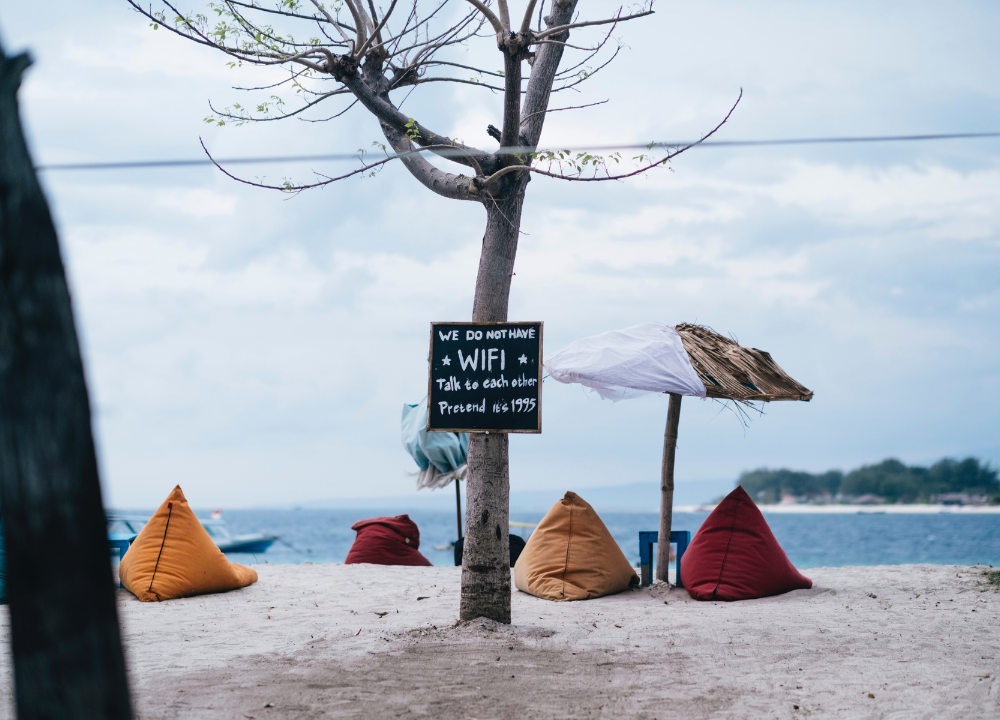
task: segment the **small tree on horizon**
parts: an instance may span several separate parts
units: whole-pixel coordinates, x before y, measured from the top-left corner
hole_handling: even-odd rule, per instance
[[[278,84],[248,89],[269,92],[281,85],[301,97],[300,106],[290,111],[282,97],[272,94],[252,110],[236,104],[205,119],[219,124],[270,121],[295,117],[327,100],[344,98],[350,103],[330,120],[359,105],[375,118],[389,146],[379,144],[386,156],[372,162],[359,155],[360,166],[348,173],[311,182],[271,184],[240,178],[219,166],[231,178],[258,187],[291,192],[324,186],[349,177],[373,173],[384,164],[398,159],[423,186],[443,197],[479,203],[487,214],[472,311],[473,322],[505,321],[526,188],[532,174],[574,182],[621,180],[661,166],[696,143],[682,147],[648,146],[663,149],[659,158],[644,154],[631,158],[538,150],[546,113],[572,108],[548,108],[552,94],[575,87],[609,64],[619,51],[608,42],[617,23],[653,15],[651,1],[608,17],[582,21],[575,15],[579,0],[525,0],[523,15],[512,15],[507,0],[408,0],[390,0],[384,11],[371,0],[334,0],[327,6],[317,0],[273,0],[273,7],[263,7],[258,0],[220,0],[208,4],[206,13],[184,14],[168,0],[161,0],[157,9],[126,0],[156,28],[161,26],[187,39],[229,55],[231,65],[282,66],[289,74]],[[509,624],[511,596],[508,550],[509,484],[507,435],[472,433],[469,439],[466,530],[461,587],[460,620],[484,617]],[[405,97],[419,86],[434,83],[469,84],[502,96],[502,126],[486,128],[499,147],[491,152],[452,139],[398,109]],[[463,51],[468,43],[493,39],[503,62],[500,70],[475,67],[448,58],[447,51]],[[591,47],[569,44],[570,31],[592,27],[601,31]],[[426,152],[461,166],[459,174],[442,171],[425,157]],[[560,70],[566,50],[583,53],[582,59]],[[612,174],[608,162],[629,168]],[[726,117],[698,142],[712,135],[730,116]],[[448,6],[464,8],[448,14]]]

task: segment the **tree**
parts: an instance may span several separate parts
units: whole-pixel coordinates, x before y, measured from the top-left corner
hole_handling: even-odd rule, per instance
[[[91,422],[90,407],[71,304],[56,231],[23,137],[16,96],[22,73],[31,62],[25,53],[8,58],[0,47],[0,493],[8,558],[8,593],[18,718],[125,719],[131,717]]]
[[[269,91],[280,86],[293,90],[302,99],[298,108],[286,111],[284,98],[274,93],[253,111],[236,104],[205,119],[219,124],[270,121],[299,116],[323,102],[342,97],[350,102],[335,118],[358,104],[376,119],[389,146],[379,144],[386,156],[376,161],[364,161],[353,171],[312,182],[271,184],[241,179],[220,167],[229,177],[256,186],[292,192],[323,186],[356,175],[371,174],[387,162],[400,160],[417,181],[442,197],[482,204],[487,215],[472,312],[473,321],[507,321],[508,301],[526,188],[532,174],[578,182],[624,179],[662,165],[691,146],[663,148],[663,157],[636,156],[633,168],[612,175],[607,162],[622,163],[619,153],[606,158],[588,153],[545,152],[538,149],[546,113],[566,108],[549,108],[551,95],[574,87],[607,65],[619,51],[608,44],[617,23],[652,15],[652,2],[608,18],[580,21],[575,15],[579,0],[551,0],[545,16],[546,1],[526,0],[520,23],[505,0],[428,0],[390,1],[384,13],[370,0],[333,0],[331,8],[316,0],[275,0],[275,7],[265,8],[256,0],[220,0],[210,3],[205,14],[184,15],[168,0],[161,0],[160,9],[142,8],[137,0],[127,0],[157,28],[165,28],[189,40],[227,54],[232,65],[281,66],[288,70],[283,82],[255,89]],[[508,565],[508,436],[477,434],[470,436],[466,539],[463,560],[460,616],[465,621],[481,616],[510,623],[510,577]],[[402,100],[418,86],[459,82],[502,95],[502,126],[486,128],[500,148],[490,153],[446,136],[399,110]],[[502,70],[484,69],[446,58],[446,52],[492,37],[502,60]],[[594,27],[607,34],[588,48],[569,44],[570,30]],[[462,166],[459,174],[444,171],[428,160],[429,155]],[[566,49],[584,52],[583,60],[560,70]],[[317,36],[292,36],[290,26]],[[530,68],[529,78],[522,77],[525,64]],[[592,71],[588,63],[601,63]]]

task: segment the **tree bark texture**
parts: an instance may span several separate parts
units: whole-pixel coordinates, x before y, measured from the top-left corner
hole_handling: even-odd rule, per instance
[[[466,532],[463,560],[460,618],[468,621],[482,616],[504,623],[511,623],[511,585],[509,543],[509,437],[505,434],[470,433],[468,457]],[[510,179],[516,187],[510,197],[498,200],[495,207],[488,207],[488,217],[476,287],[473,322],[507,321],[508,301],[519,232],[521,210],[527,177]]]
[[[123,719],[131,715],[93,437],[89,401],[67,284],[54,225],[24,140],[16,98],[21,75],[30,62],[26,55],[7,58],[0,47],[0,497],[7,548],[8,595],[18,718]]]
[[[469,442],[466,511],[466,533],[463,556],[460,619],[465,622],[483,616],[502,623],[511,623],[511,577],[509,560],[509,435],[503,434],[471,433]],[[529,173],[516,171],[501,179],[498,189],[482,200],[488,214],[476,284],[472,319],[476,322],[508,321],[508,304],[520,231],[521,215]],[[501,146],[523,145],[536,146],[540,138],[553,80],[563,53],[562,44],[542,44],[536,56],[522,105],[520,64],[524,59],[510,56],[505,50],[505,82],[504,125],[501,135]],[[549,26],[564,25],[571,20],[578,0],[556,0],[546,21]],[[501,165],[517,161],[513,156],[500,156]],[[567,32],[556,38],[565,42]]]
[[[657,548],[656,579],[669,583],[668,569],[670,558],[670,540],[674,486],[675,453],[677,442],[682,395],[670,393],[667,421],[665,430],[661,474],[661,497],[660,520]]]

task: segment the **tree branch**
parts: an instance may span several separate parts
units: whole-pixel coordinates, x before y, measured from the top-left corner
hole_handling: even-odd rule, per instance
[[[567,30],[591,26],[617,23],[639,18],[654,14],[653,9],[643,12],[624,17],[616,17],[602,20],[573,23],[551,28],[535,35],[534,40],[542,40],[552,35],[558,34]]]
[[[407,151],[412,146],[404,134],[391,125],[382,123],[381,127],[386,138],[397,153],[405,155],[402,158],[404,165],[413,177],[424,186],[437,194],[447,198],[463,200],[482,200],[474,191],[471,179],[445,172],[436,168],[417,153]]]
[[[510,165],[497,171],[485,179],[481,184],[481,188],[485,189],[504,176],[518,170],[531,170],[530,166],[524,165]]]
[[[581,109],[607,103],[608,99],[605,100],[578,106],[571,106],[562,108],[548,109],[531,114],[533,115],[544,113],[562,111],[568,110]],[[532,116],[524,116],[521,121],[523,125],[526,120]]]
[[[432,132],[421,124],[405,115],[389,102],[375,94],[359,75],[354,75],[343,79],[344,83],[367,109],[382,123],[395,128],[400,133],[422,145],[441,145],[446,144],[466,151],[475,157],[481,165],[489,160],[489,155],[483,151],[465,146],[452,140],[446,136]],[[448,156],[452,161],[465,165],[471,165],[465,156]]]
[[[450,151],[441,155],[446,157],[458,155],[467,159],[472,167],[476,170],[477,176],[483,176],[485,175],[481,166],[473,154],[467,152],[463,152],[454,145],[440,144],[436,145],[431,145],[423,146],[422,149],[431,151],[442,150]],[[455,154],[456,149],[461,152]]]
[[[270,9],[256,5],[253,5],[235,0],[225,0],[227,4],[240,6],[262,12],[274,14],[301,19],[313,20],[317,21],[321,19],[315,16],[310,16],[274,9]],[[343,26],[348,30],[355,33],[355,28],[345,25]]]
[[[535,5],[536,5],[536,0],[530,0],[522,21],[519,33],[524,34],[530,30],[531,21]]]
[[[366,31],[367,19],[363,12],[356,3],[355,0],[345,0],[351,13],[357,28],[357,42],[355,47],[359,47],[364,44],[367,37]],[[317,1],[313,0],[314,4]]]
[[[348,36],[339,22],[330,15],[323,5],[316,0],[310,0],[313,4],[326,18],[328,22],[334,26],[348,45],[355,45],[355,41]],[[360,30],[354,29],[357,34],[360,34]]]
[[[568,176],[545,171],[526,165],[512,166],[506,170],[525,169],[534,173],[562,180],[578,182],[595,182],[626,179],[638,175],[656,167],[661,166],[673,158],[702,143],[717,132],[729,119],[741,100],[742,96],[742,87],[737,100],[720,123],[698,140],[670,153],[665,157],[631,172],[618,175],[607,175],[603,177],[593,177],[589,178]],[[650,147],[656,147],[655,143]]]
[[[497,35],[498,41],[502,38],[504,30],[504,26],[494,13],[484,4],[478,0],[466,0],[471,4],[477,8],[486,18],[490,23]]]
[[[505,66],[505,87],[502,132],[500,142],[501,148],[519,145],[520,115],[522,80],[522,59],[520,46],[511,47],[503,46],[502,50]],[[510,158],[503,158],[501,162],[506,162]]]
[[[263,122],[280,120],[295,116],[316,105],[329,97],[337,95],[348,94],[347,89],[339,89],[327,93],[305,104],[301,107],[291,112],[280,115],[276,117],[267,117],[257,118],[246,116],[235,115],[227,111],[217,111],[209,100],[209,105],[212,112],[221,117],[232,119],[239,123],[248,122]]]
[[[522,131],[522,140],[520,144],[532,147],[536,147],[540,139],[548,105],[556,72],[561,61],[564,49],[562,45],[543,45],[537,52],[522,106],[522,116],[528,120]],[[570,0],[569,2],[553,4],[551,13],[547,21],[552,24],[565,25],[572,19],[578,0]]]
[[[509,10],[506,0],[497,0],[498,4],[499,18],[503,28],[509,32],[511,28]]]
[[[380,32],[385,25],[394,9],[398,0],[392,0],[390,7],[383,17],[381,21],[368,39],[355,54],[359,58],[363,57],[365,53],[375,40],[380,37]],[[378,41],[379,47],[383,44],[381,40]]]
[[[203,140],[199,138],[201,146],[213,164],[225,175],[238,182],[258,188],[278,190],[286,192],[299,192],[303,190],[319,187],[360,174],[361,174],[399,158],[395,156],[391,156],[379,161],[365,165],[358,169],[334,178],[327,177],[322,181],[310,184],[296,186],[289,183],[278,186],[250,181],[236,176],[226,170],[214,159],[205,146]]]

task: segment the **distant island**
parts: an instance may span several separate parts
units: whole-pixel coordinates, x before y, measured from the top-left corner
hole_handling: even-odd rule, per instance
[[[1000,482],[998,470],[976,458],[970,457],[963,460],[943,459],[928,467],[908,466],[896,459],[887,459],[877,464],[863,466],[845,473],[839,470],[816,474],[785,469],[759,469],[741,473],[738,483],[760,504],[864,504],[931,503],[958,505],[977,505],[1000,504]]]

